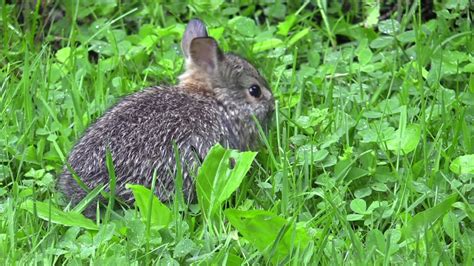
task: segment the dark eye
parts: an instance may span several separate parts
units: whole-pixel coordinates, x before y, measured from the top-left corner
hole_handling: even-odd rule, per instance
[[[261,95],[261,91],[260,86],[259,86],[255,84],[249,87],[249,91],[250,95],[256,98],[259,98]]]

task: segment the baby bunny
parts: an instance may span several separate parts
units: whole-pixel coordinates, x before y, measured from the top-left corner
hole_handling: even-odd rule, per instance
[[[226,147],[242,150],[256,148],[259,143],[258,131],[253,116],[264,126],[269,122],[274,108],[274,99],[267,83],[253,66],[242,58],[234,54],[221,52],[215,39],[209,37],[202,21],[194,19],[187,25],[181,44],[186,64],[185,71],[179,78],[179,84],[175,86],[150,87],[126,97],[111,108],[100,118],[86,130],[69,155],[68,164],[90,190],[99,185],[108,185],[109,177],[106,165],[106,149],[110,151],[116,175],[116,196],[128,203],[133,203],[131,192],[125,188],[126,183],[140,184],[150,187],[156,169],[156,195],[163,201],[169,201],[173,194],[176,169],[174,142],[179,152],[183,173],[183,192],[188,201],[195,199],[195,191],[192,179],[199,164],[213,145],[219,143]],[[64,170],[58,181],[58,186],[75,206],[87,194],[77,183],[68,169],[64,166]],[[94,215],[94,208],[87,208],[86,215]]]

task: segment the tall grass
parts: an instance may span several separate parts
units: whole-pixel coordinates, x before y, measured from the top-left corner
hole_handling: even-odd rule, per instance
[[[473,172],[474,71],[472,18],[467,1],[456,4],[447,1],[433,5],[436,17],[429,20],[417,1],[406,7],[395,1],[382,6],[351,1],[353,10],[334,2],[305,2],[304,7],[291,3],[236,3],[204,2],[159,4],[153,1],[49,3],[40,0],[35,4],[9,4],[1,1],[0,98],[0,260],[2,264],[82,264],[86,263],[177,264],[407,264],[471,264],[474,251],[472,178]],[[144,213],[131,209],[114,214],[109,206],[106,220],[89,223],[78,218],[76,226],[52,222],[54,217],[42,217],[43,210],[71,210],[55,187],[55,181],[74,143],[91,123],[122,97],[149,85],[174,83],[183,67],[179,44],[184,25],[191,17],[201,17],[209,26],[210,32],[225,50],[245,55],[268,78],[277,102],[274,123],[267,134],[262,134],[262,147],[238,189],[210,219],[203,213],[202,205],[176,201],[169,205],[171,221],[165,228],[153,228],[154,221],[141,219]],[[254,240],[247,226],[237,226],[231,217],[239,211],[248,216],[255,235],[268,230],[271,222],[278,225],[274,238]],[[290,243],[285,251],[280,250],[286,240]],[[386,19],[378,19],[377,12],[387,15]]]

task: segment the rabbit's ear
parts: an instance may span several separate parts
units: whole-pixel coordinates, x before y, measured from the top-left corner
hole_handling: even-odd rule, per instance
[[[222,58],[222,54],[216,42],[213,38],[209,37],[204,37],[202,38],[196,38],[191,41],[189,52],[189,59],[190,63],[197,66],[203,70],[210,74],[215,72],[217,69],[219,60]]]
[[[181,47],[186,59],[190,58],[189,57],[190,51],[189,53],[191,42],[196,38],[208,37],[208,35],[205,24],[200,20],[196,19],[192,19],[188,24],[184,33],[183,38],[181,43]]]

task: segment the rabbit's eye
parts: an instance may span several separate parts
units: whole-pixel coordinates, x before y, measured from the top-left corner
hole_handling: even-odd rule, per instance
[[[256,98],[259,98],[261,95],[261,91],[260,86],[259,86],[255,84],[251,86],[250,85],[249,91],[250,95]]]

